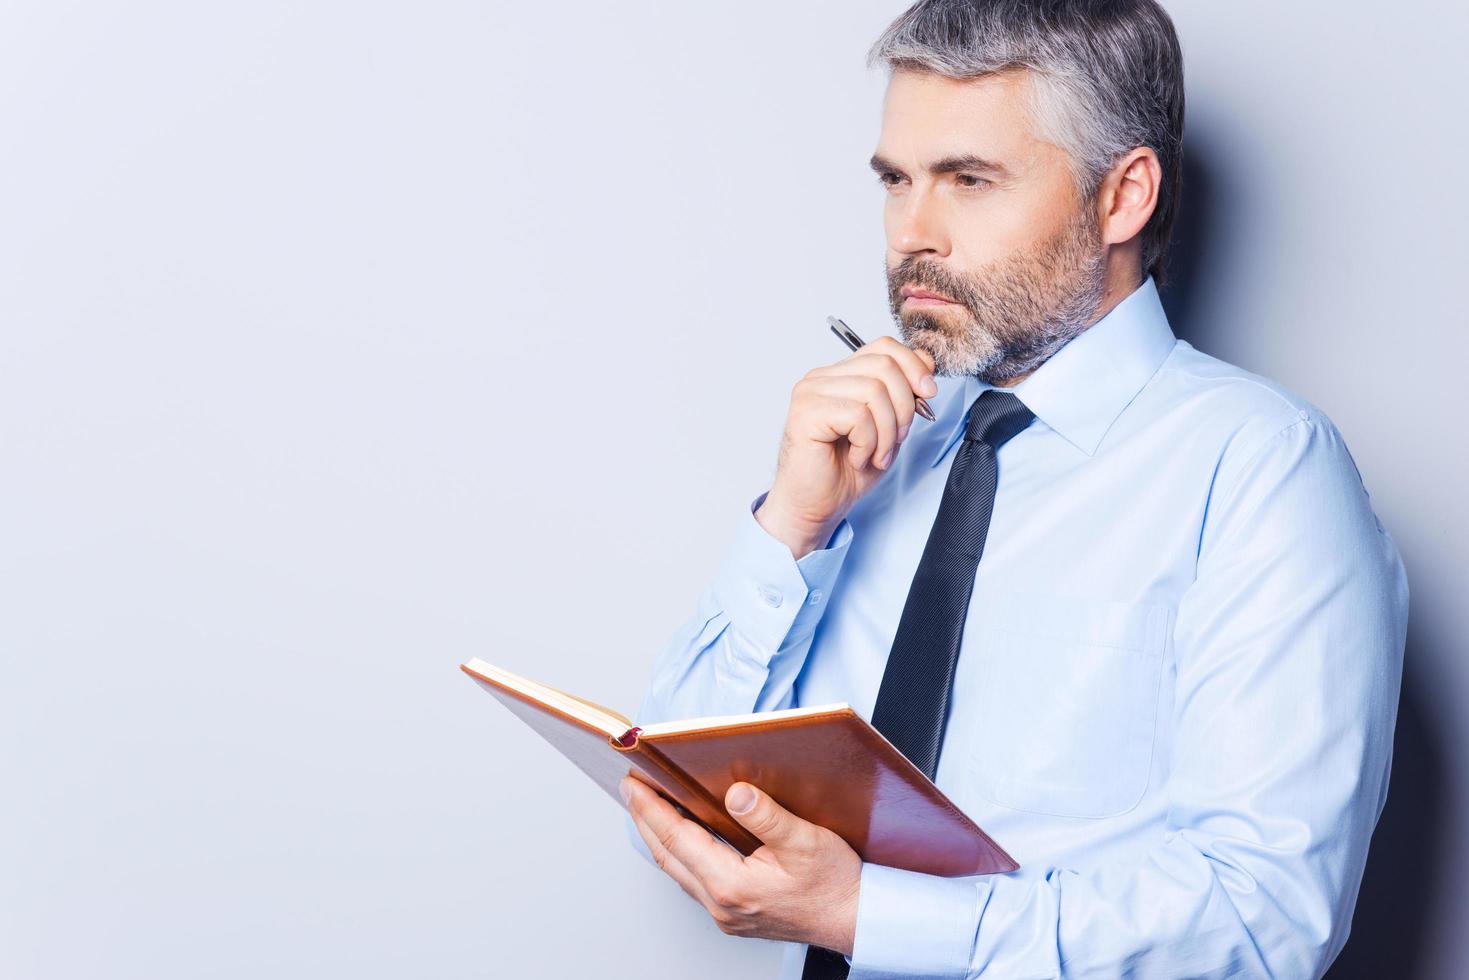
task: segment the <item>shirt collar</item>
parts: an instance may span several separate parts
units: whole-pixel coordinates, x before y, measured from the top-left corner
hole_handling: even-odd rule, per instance
[[[1176,342],[1151,275],[1108,313],[1061,348],[1025,379],[1010,389],[1034,415],[1082,452],[1093,456],[1107,430],[1167,357]],[[983,390],[996,387],[971,374],[961,378],[939,379],[949,384],[941,407],[935,404],[936,426],[946,433],[930,465],[936,467],[964,432],[967,409]]]

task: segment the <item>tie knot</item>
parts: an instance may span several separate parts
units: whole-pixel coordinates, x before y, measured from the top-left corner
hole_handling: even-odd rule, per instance
[[[1014,394],[988,388],[977,397],[970,410],[969,419],[964,438],[969,440],[982,442],[996,449],[1028,426],[1034,415]]]

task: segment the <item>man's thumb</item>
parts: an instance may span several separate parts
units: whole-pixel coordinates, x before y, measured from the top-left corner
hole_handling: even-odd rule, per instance
[[[748,783],[735,782],[726,793],[725,804],[728,811],[737,821],[765,844],[777,848],[790,843],[807,829],[807,823],[789,812],[762,791]]]

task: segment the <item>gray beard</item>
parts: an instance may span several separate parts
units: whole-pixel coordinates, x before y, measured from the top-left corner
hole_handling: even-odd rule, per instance
[[[890,304],[903,343],[926,350],[935,358],[935,373],[942,376],[976,375],[989,384],[1000,384],[1037,368],[1094,322],[1106,285],[1106,257],[1093,211],[1087,206],[1057,235],[1032,250],[994,262],[980,275],[960,278],[934,265],[905,262],[896,269],[887,270]],[[902,317],[900,289],[909,283],[953,298],[957,304],[933,313],[921,311]]]

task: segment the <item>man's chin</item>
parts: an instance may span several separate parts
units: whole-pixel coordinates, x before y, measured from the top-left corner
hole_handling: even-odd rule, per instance
[[[944,322],[935,317],[935,311],[925,311],[921,313],[899,316],[900,331],[905,343],[911,347],[927,338],[933,338],[941,343],[949,340],[962,332],[962,327],[950,322]]]
[[[908,347],[928,353],[935,361],[935,375],[946,377],[968,373],[956,365],[956,357],[965,346],[959,342],[964,338],[965,326],[942,324],[931,318],[928,312],[913,317],[899,317],[900,340]]]

